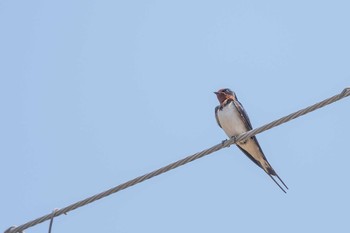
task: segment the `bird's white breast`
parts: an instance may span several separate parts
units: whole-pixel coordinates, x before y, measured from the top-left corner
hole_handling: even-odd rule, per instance
[[[221,110],[219,109],[217,113],[218,119],[221,126],[224,131],[227,135],[229,137],[236,136],[247,131],[247,130],[244,124],[238,111],[233,103],[233,101],[222,108]]]

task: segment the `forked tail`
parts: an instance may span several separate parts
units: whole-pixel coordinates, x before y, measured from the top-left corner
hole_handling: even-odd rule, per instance
[[[267,173],[269,176],[277,185],[284,193],[286,193],[285,189],[277,182],[271,174]],[[288,188],[281,178],[276,174],[278,173],[273,174],[278,178],[285,188],[288,189]]]
[[[265,167],[261,166],[263,169],[270,177],[279,187],[284,193],[286,193],[285,189],[277,182],[273,176],[276,176],[286,189],[288,190],[288,188],[286,184],[284,182],[275,171],[266,159],[265,161]]]

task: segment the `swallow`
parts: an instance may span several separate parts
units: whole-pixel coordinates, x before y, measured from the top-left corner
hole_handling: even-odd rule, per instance
[[[215,108],[215,112],[216,120],[218,124],[224,131],[229,138],[235,137],[252,129],[252,126],[248,116],[242,105],[238,100],[236,94],[228,88],[224,88],[226,89],[221,89],[215,92],[220,104]],[[284,193],[286,193],[285,189],[276,181],[274,177],[277,177],[286,189],[289,189],[272,167],[266,158],[262,150],[256,137],[255,136],[236,143],[237,147],[250,159],[258,166],[264,170],[269,176],[278,186]]]

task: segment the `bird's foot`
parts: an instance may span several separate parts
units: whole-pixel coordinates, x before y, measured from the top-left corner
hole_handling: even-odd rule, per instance
[[[222,144],[223,147],[224,145],[228,140],[226,139],[221,142]]]
[[[229,139],[226,139],[222,141],[222,145],[224,146],[225,144],[228,140]],[[236,141],[236,136],[232,136],[229,140],[234,139],[235,143]],[[230,147],[230,145],[227,145],[227,147]]]

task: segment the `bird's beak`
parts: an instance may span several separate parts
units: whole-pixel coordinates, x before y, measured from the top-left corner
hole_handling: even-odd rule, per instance
[[[220,93],[218,92],[214,92],[214,94],[218,95]]]

